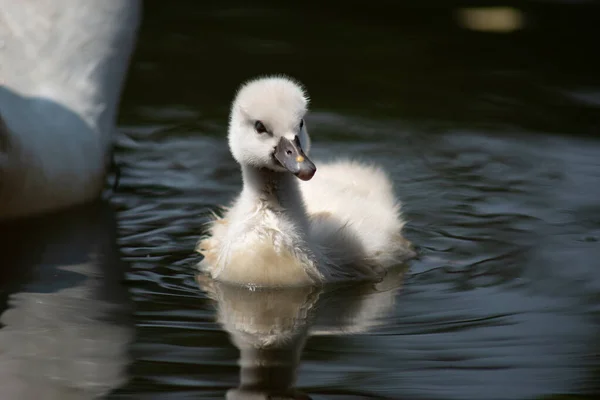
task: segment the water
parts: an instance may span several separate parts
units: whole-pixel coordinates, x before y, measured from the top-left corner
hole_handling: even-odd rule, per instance
[[[18,265],[17,273],[4,277],[0,361],[3,389],[29,388],[29,398],[85,399],[97,394],[117,399],[173,399],[248,398],[252,382],[262,382],[265,391],[322,399],[529,399],[600,393],[600,205],[600,143],[596,135],[600,120],[600,65],[592,59],[595,40],[589,22],[594,6],[528,5],[526,31],[504,35],[481,34],[458,28],[450,4],[413,7],[396,14],[367,5],[340,9],[314,5],[247,8],[240,4],[208,5],[183,0],[175,7],[164,2],[148,2],[142,34],[123,100],[116,146],[122,177],[110,209],[98,204],[2,228],[4,265]],[[324,292],[309,290],[253,292],[197,280],[193,265],[200,259],[193,251],[208,209],[228,202],[241,186],[238,167],[230,157],[225,139],[229,103],[239,82],[261,73],[288,72],[305,83],[313,101],[307,123],[312,136],[314,162],[344,155],[377,162],[389,171],[404,206],[408,238],[420,248],[420,258],[394,270],[380,285],[343,287]],[[253,345],[267,342],[273,350],[257,352]],[[121,246],[120,262],[114,244]]]

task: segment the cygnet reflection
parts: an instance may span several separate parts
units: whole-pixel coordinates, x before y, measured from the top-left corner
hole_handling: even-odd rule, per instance
[[[239,349],[240,381],[238,387],[227,392],[226,398],[230,400],[270,399],[274,396],[279,399],[309,399],[310,397],[295,388],[298,367],[307,338],[313,335],[363,333],[376,326],[391,310],[402,281],[405,265],[389,271],[384,280],[377,284],[358,284],[318,288],[313,287],[261,289],[232,285],[215,281],[204,275],[198,275],[199,285],[215,303],[218,321],[229,334],[234,345]]]

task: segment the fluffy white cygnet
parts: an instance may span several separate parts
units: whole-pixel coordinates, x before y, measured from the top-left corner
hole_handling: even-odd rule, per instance
[[[209,224],[207,235],[198,244],[197,250],[204,255],[199,268],[215,279],[235,284],[265,286],[284,286],[315,285],[332,282],[359,280],[378,280],[385,276],[385,268],[415,256],[410,244],[401,234],[404,223],[400,215],[400,204],[395,198],[390,180],[380,168],[351,161],[315,165],[308,157],[310,142],[304,118],[307,111],[308,97],[300,85],[287,77],[276,76],[256,79],[242,85],[231,107],[228,139],[232,156],[242,166],[243,190],[221,217],[215,216]]]

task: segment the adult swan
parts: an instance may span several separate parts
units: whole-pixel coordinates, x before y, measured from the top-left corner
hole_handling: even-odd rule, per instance
[[[0,219],[30,215],[62,208],[92,200],[101,194],[111,157],[111,137],[114,130],[120,94],[140,22],[141,4],[140,0],[0,0]]]

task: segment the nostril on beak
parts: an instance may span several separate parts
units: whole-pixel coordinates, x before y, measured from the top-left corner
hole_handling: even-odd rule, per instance
[[[288,150],[286,152],[287,155],[292,155],[292,151]]]

